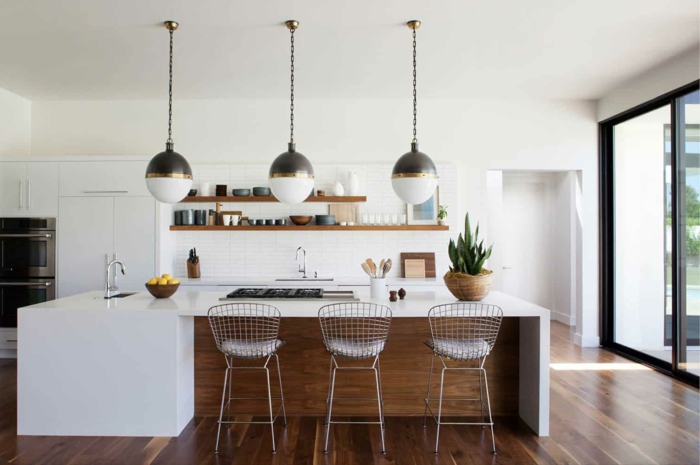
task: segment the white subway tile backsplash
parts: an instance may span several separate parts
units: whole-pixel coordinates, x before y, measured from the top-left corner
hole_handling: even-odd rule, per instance
[[[450,237],[458,235],[453,221],[453,231],[370,232],[366,231],[246,231],[236,232],[188,231],[175,233],[177,246],[172,269],[179,276],[186,276],[186,263],[189,249],[196,247],[200,256],[202,277],[262,277],[298,275],[298,262],[294,261],[296,249],[301,246],[307,251],[308,273],[311,277],[316,270],[321,276],[348,277],[364,277],[360,264],[370,257],[378,263],[382,258],[391,258],[394,263],[390,276],[401,276],[400,252],[435,252],[438,276],[448,269],[447,245]],[[315,165],[316,189],[325,189],[331,196],[334,181],[341,181],[347,194],[348,172],[354,171],[359,179],[358,195],[367,195],[367,202],[359,206],[359,214],[396,215],[400,218],[407,208],[393,192],[390,179],[392,166],[387,164],[340,164],[336,165]],[[215,184],[227,184],[229,196],[231,189],[268,186],[268,165],[216,165],[192,165],[195,182],[192,188],[199,188],[199,183],[210,182],[213,190]],[[290,214],[307,215],[328,214],[328,205],[324,203],[304,203],[292,206],[276,203],[259,203],[237,202],[224,204],[223,210],[242,212],[244,216],[260,219],[288,218]],[[455,166],[450,164],[442,164],[437,167],[440,175],[440,204],[457,206],[458,176]],[[214,204],[195,203],[187,205],[188,209],[214,209]]]

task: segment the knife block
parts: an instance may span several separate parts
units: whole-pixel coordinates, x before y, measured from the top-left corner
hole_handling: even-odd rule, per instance
[[[201,276],[200,267],[200,263],[199,262],[195,264],[194,264],[189,261],[187,261],[187,274],[188,278],[200,278]]]

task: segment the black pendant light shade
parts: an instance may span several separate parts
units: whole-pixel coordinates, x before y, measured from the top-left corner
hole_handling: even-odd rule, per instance
[[[411,150],[400,157],[395,164],[392,173],[392,187],[399,198],[409,204],[420,204],[430,199],[436,191],[438,175],[435,164],[428,155],[420,151],[417,138],[417,104],[416,41],[416,31],[421,25],[420,21],[414,20],[407,23],[408,27],[412,29],[413,41],[413,139],[411,145]]]
[[[192,170],[185,157],[174,151],[174,144],[172,140],[172,79],[173,45],[173,33],[178,27],[178,23],[167,20],[164,24],[170,33],[169,92],[169,105],[168,138],[165,151],[159,153],[151,159],[147,167],[145,178],[148,189],[155,198],[164,203],[177,203],[187,195],[192,185]]]
[[[290,140],[287,151],[276,157],[269,169],[269,181],[272,194],[281,202],[288,204],[296,204],[304,201],[312,192],[314,185],[314,172],[311,162],[302,154],[296,151],[294,139],[294,34],[299,25],[299,21],[291,20],[285,23],[290,32],[291,55],[290,118]]]

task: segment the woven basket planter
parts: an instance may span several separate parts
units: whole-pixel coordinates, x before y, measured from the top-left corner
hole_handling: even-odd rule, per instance
[[[489,293],[493,275],[491,270],[482,269],[482,274],[475,276],[461,274],[455,277],[448,277],[449,273],[444,277],[444,281],[447,287],[450,291],[458,300],[465,301],[476,301],[483,300]]]

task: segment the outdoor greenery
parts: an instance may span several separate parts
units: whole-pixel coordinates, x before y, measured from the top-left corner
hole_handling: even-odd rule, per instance
[[[491,255],[493,245],[484,250],[483,239],[480,243],[478,238],[479,230],[478,222],[474,235],[472,235],[471,227],[468,212],[465,219],[465,232],[464,236],[460,232],[456,245],[453,239],[450,239],[448,250],[449,255],[452,265],[449,272],[456,273],[462,273],[474,276],[481,274],[485,262]]]

